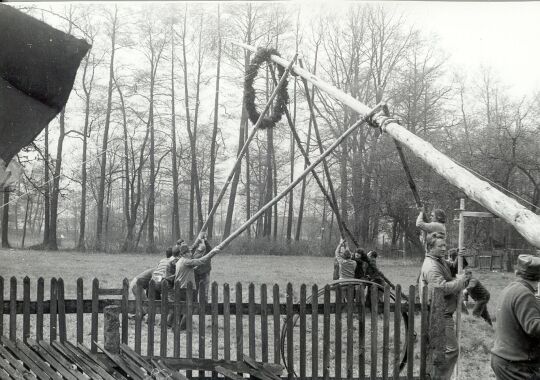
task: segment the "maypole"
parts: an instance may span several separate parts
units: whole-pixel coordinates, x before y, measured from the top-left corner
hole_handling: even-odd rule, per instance
[[[383,111],[373,117],[373,122],[380,126],[381,130],[406,147],[416,156],[425,162],[440,175],[452,184],[461,190],[471,199],[477,202],[493,213],[512,225],[528,242],[540,249],[540,216],[527,209],[515,200],[507,196],[486,182],[480,179],[447,156],[436,149],[429,143],[409,131],[388,116]],[[370,112],[370,108],[356,99],[333,86],[323,81],[314,75],[298,66],[294,65],[291,70],[298,75],[364,116]],[[278,56],[272,55],[270,60],[282,66],[286,66],[289,62]],[[258,48],[242,43],[233,43],[255,53]]]

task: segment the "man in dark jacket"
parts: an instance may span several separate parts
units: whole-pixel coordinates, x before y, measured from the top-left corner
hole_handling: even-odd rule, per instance
[[[470,277],[469,284],[463,292],[464,296],[464,301],[467,303],[469,295],[475,302],[475,304],[472,313],[475,317],[484,319],[492,327],[492,320],[488,311],[487,306],[490,299],[490,293],[477,278],[472,277],[472,271],[468,269],[464,272]]]
[[[540,303],[535,297],[536,288],[540,279],[540,258],[529,255],[520,255],[517,262],[516,279],[502,291],[497,312],[497,325],[495,331],[495,340],[491,358],[491,365],[497,379],[502,380],[540,379]]]

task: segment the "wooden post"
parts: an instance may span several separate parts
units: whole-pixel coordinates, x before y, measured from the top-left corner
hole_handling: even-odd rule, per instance
[[[460,208],[458,232],[458,272],[460,275],[463,271],[463,258],[460,254],[464,251],[465,231],[465,219],[464,215],[465,209],[465,199],[460,197]],[[463,298],[461,290],[458,295],[457,303],[456,318],[456,330],[458,346],[459,348],[461,333],[461,311],[463,302]],[[460,362],[458,357],[455,369],[455,378],[459,380],[460,368]]]
[[[115,305],[111,305],[104,308],[104,348],[109,352],[117,355],[120,351],[120,321],[119,317],[121,309],[120,306]]]
[[[382,131],[387,133],[401,144],[409,148],[412,153],[424,161],[440,175],[446,179],[452,184],[463,191],[469,198],[474,200],[515,227],[518,232],[531,244],[540,248],[540,235],[538,231],[540,227],[540,217],[486,182],[478,178],[469,171],[436,149],[429,143],[417,136],[383,114],[374,116],[374,121],[382,127]],[[325,82],[311,73],[299,67],[294,64],[292,71],[357,112],[362,116],[367,115],[370,111],[369,107],[348,94]],[[285,67],[289,65],[288,61],[276,55],[272,55],[270,60]],[[246,44],[234,42],[234,44],[256,53],[257,48]]]
[[[441,379],[440,367],[445,364],[445,350],[446,342],[444,313],[445,307],[444,294],[441,288],[435,287],[433,291],[430,310],[429,335],[427,371],[431,379]]]

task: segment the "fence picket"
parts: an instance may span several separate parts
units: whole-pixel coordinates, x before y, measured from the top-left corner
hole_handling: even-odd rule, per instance
[[[39,341],[43,340],[43,320],[44,322],[43,316],[44,312],[43,308],[44,292],[44,278],[40,277],[37,282],[37,295],[36,318],[36,340]],[[3,295],[3,290],[2,293]]]
[[[311,325],[311,339],[312,343],[311,347],[312,351],[312,378],[318,378],[319,369],[318,366],[318,339],[319,341],[318,327],[319,323],[318,322],[319,317],[318,312],[318,288],[316,284],[312,286],[311,306],[312,304]]]
[[[83,344],[84,339],[83,331],[84,327],[84,311],[83,307],[84,295],[84,286],[82,278],[78,278],[76,282],[76,295],[77,299],[76,310],[77,317],[76,318],[76,329],[77,343]]]
[[[122,282],[122,302],[121,306],[122,310],[121,341],[123,344],[128,345],[129,340],[128,335],[129,337],[128,327],[129,329],[128,309],[129,295],[129,280],[125,277]]]
[[[15,342],[16,338],[17,316],[16,310],[17,292],[17,279],[13,276],[10,280],[10,328],[9,339]]]
[[[371,339],[370,343],[371,347],[371,354],[370,375],[373,380],[377,377],[377,365],[378,343],[378,310],[379,290],[378,286],[372,284],[369,289],[370,296],[371,326]]]
[[[421,309],[421,329],[420,352],[420,379],[426,379],[426,365],[428,353],[427,349],[429,336],[428,335],[429,330],[428,319],[428,289],[425,285],[422,292]],[[460,305],[457,306],[460,307]]]
[[[57,336],[57,279],[52,277],[50,284],[50,312],[49,317],[50,331],[49,335],[51,343],[56,340]]]
[[[407,359],[407,379],[413,379],[414,363],[414,343],[415,339],[414,324],[414,310],[415,290],[415,286],[411,285],[409,288],[409,296],[408,294],[409,302],[409,307],[408,314],[409,312],[408,329],[408,336]]]
[[[230,349],[231,345],[230,338],[231,333],[230,330],[230,288],[228,283],[223,284],[223,308],[224,338],[223,336],[224,344],[224,358],[226,361],[230,361]]]
[[[23,280],[23,340],[25,344],[30,334],[30,278],[26,275]]]
[[[181,342],[180,337],[181,339],[180,331],[182,316],[184,315],[182,301],[185,305],[185,300],[182,299],[182,290],[179,282],[175,281],[173,289],[174,289],[174,310],[173,308],[174,316],[174,322],[173,332],[174,336],[173,343],[173,356],[177,358],[180,357]]]
[[[346,373],[347,379],[353,379],[353,357],[354,349],[353,342],[354,344],[353,333],[354,333],[353,326],[353,321],[354,291],[354,286],[348,285],[346,289],[346,300],[347,302],[346,307],[347,317],[346,315],[347,327],[347,337],[346,342],[347,346],[346,365]]]
[[[387,283],[384,288],[383,305],[383,342],[382,365],[382,376],[383,380],[387,380],[389,373],[388,366],[389,368],[389,341],[390,319],[390,289]]]
[[[199,309],[198,324],[199,322],[198,331],[198,350],[199,358],[205,358],[206,331],[206,308],[207,304],[206,287],[206,283],[200,282],[198,289],[198,301]],[[199,371],[199,378],[205,378],[205,371]]]
[[[256,332],[255,327],[255,297],[254,284],[250,282],[248,289],[248,326],[249,348],[249,355],[252,359],[256,360],[256,353],[255,336]]]
[[[335,334],[334,350],[335,350],[334,354],[335,358],[334,363],[334,375],[336,379],[341,379],[341,366],[342,362],[341,358],[342,350],[342,296],[342,290],[340,285],[337,285],[335,293],[335,329],[334,336]]]
[[[142,334],[142,320],[144,316],[143,303],[142,305],[143,295],[143,290],[141,286],[137,283],[135,286],[135,290],[136,294],[135,299],[135,304],[136,308],[135,313],[135,338],[135,352],[139,355],[141,352],[141,348],[142,344],[141,340]]]
[[[194,294],[196,294],[194,291],[192,282],[188,282],[186,290],[186,344],[186,354],[187,358],[192,358],[193,354],[193,308]],[[188,378],[192,378],[192,371],[190,370],[185,372]]]
[[[295,371],[294,370],[294,348],[293,344],[294,340],[293,331],[293,316],[294,318],[293,309],[293,288],[291,283],[288,283],[286,290],[286,317],[287,325],[286,323],[287,335],[287,356],[288,378],[291,380],[293,379]]]
[[[402,319],[401,310],[401,285],[397,284],[395,289],[394,318],[394,349],[393,370],[393,374],[394,380],[399,380],[399,368],[401,361],[401,317]]]
[[[268,362],[269,355],[268,348],[268,321],[267,298],[267,288],[266,284],[262,284],[260,290],[261,315],[261,340],[262,362]]]
[[[58,291],[57,289],[58,303],[58,327],[60,340],[63,344],[66,340],[67,336],[65,301],[65,295],[64,282],[62,278],[58,278],[57,285]]]
[[[365,342],[365,288],[363,284],[360,284],[357,296],[359,309],[358,314],[359,327],[358,331],[359,351],[359,377],[361,380],[365,379],[365,349],[366,351]]]
[[[154,357],[154,344],[155,322],[155,317],[156,289],[156,285],[154,280],[150,280],[148,290],[148,303],[147,326],[147,349],[146,355],[150,357]]]
[[[160,356],[167,356],[168,344],[168,328],[169,306],[169,289],[168,282],[165,280],[161,282],[161,292],[160,329]]]
[[[274,363],[279,364],[280,362],[280,321],[280,299],[279,288],[278,284],[274,284],[273,287],[273,335],[274,359]]]
[[[99,280],[95,277],[92,282],[92,304],[91,327],[91,353],[97,353],[97,347],[96,343],[98,339],[98,313],[99,291]],[[139,350],[140,353],[140,347]]]
[[[329,376],[330,344],[330,288],[327,284],[324,289],[324,307],[323,328],[323,376],[324,380],[328,380]]]
[[[299,371],[300,379],[303,380],[306,378],[306,285],[302,284],[300,288],[299,313],[299,331],[300,337],[299,341],[300,345],[300,356]]]
[[[242,284],[239,282],[237,282],[235,292],[236,298],[235,300],[236,316],[235,320],[236,324],[236,346],[237,350],[236,355],[236,361],[243,361],[243,324],[242,301]]]
[[[211,339],[212,345],[212,351],[211,355],[213,360],[217,360],[219,354],[218,350],[219,346],[219,314],[218,305],[219,301],[218,286],[216,282],[213,282],[211,286],[211,311],[212,335]],[[215,380],[217,379],[217,372],[213,370],[212,375],[212,379]]]

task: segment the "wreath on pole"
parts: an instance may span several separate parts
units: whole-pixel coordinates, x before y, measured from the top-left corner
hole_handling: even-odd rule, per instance
[[[257,51],[247,69],[244,85],[245,103],[246,110],[250,121],[255,125],[260,117],[260,113],[255,104],[255,91],[253,84],[259,69],[264,62],[271,63],[271,55],[281,56],[277,50],[272,48],[262,48]],[[289,98],[287,88],[288,80],[285,81],[278,91],[272,111],[269,116],[264,117],[259,127],[262,129],[275,127],[275,123],[279,122],[285,111]],[[276,65],[280,79],[283,75],[286,69],[280,65]]]

